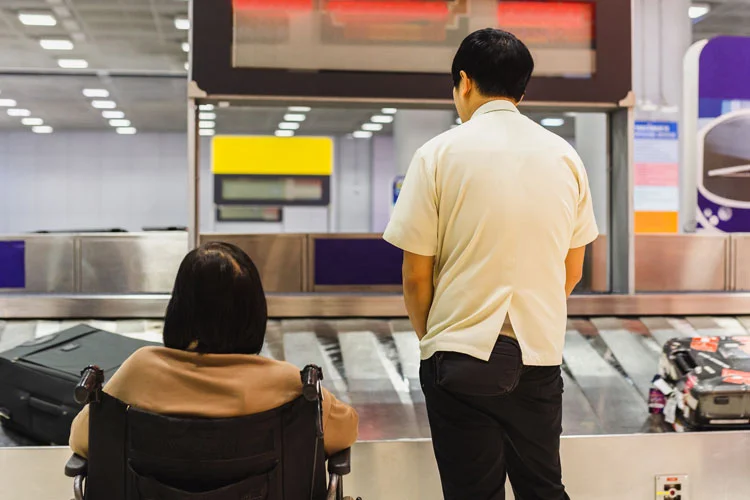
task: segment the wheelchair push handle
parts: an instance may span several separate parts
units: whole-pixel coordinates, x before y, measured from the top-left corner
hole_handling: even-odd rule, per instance
[[[320,399],[321,389],[321,382],[323,379],[322,369],[315,365],[308,365],[301,371],[301,376],[303,387],[302,393],[306,400],[312,402]]]
[[[90,402],[100,388],[103,383],[104,379],[103,371],[98,366],[90,365],[81,372],[81,377],[75,388],[74,395],[75,401],[80,404],[86,404]]]

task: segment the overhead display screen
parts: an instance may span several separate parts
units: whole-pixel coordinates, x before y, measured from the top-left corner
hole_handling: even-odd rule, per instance
[[[470,32],[487,27],[498,27],[514,33],[529,46],[536,60],[536,75],[587,78],[595,74],[595,1],[569,1],[439,0],[233,0],[234,21],[233,50],[234,67],[356,71],[445,73],[449,68],[457,47]]]

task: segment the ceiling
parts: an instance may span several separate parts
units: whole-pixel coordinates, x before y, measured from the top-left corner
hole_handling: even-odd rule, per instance
[[[85,130],[109,128],[108,122],[81,92],[85,88],[102,88],[110,91],[110,98],[139,131],[184,131],[186,127],[186,75],[184,67],[187,56],[180,45],[187,40],[187,31],[175,28],[174,18],[187,15],[187,0],[0,0],[0,99],[12,99],[56,130]],[[710,0],[712,11],[694,24],[695,38],[702,38],[719,34],[750,34],[750,0]],[[266,134],[272,132],[283,117],[285,107],[217,108],[217,133]],[[313,109],[299,130],[301,134],[345,134],[357,129],[378,109],[356,108]],[[34,27],[22,25],[17,16],[20,11],[52,12],[59,22],[54,27]],[[64,38],[73,41],[74,49],[70,51],[44,51],[39,44],[41,38]],[[60,70],[57,58],[82,58],[88,61],[87,77],[75,71]],[[0,130],[25,128],[19,117],[10,117],[0,107]],[[572,137],[574,120],[567,119],[565,125],[554,130],[566,137]],[[538,113],[536,119],[551,115]],[[387,125],[382,133],[391,132]],[[111,74],[132,76],[107,76]]]
[[[693,29],[694,40],[700,40],[720,35],[750,36],[750,0],[710,0],[694,2],[711,5],[711,9],[707,15],[697,20],[694,20]]]

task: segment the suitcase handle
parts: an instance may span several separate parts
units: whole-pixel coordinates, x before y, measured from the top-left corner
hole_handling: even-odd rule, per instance
[[[69,412],[65,407],[52,403],[33,397],[29,397],[28,402],[31,408],[48,414],[60,417],[68,416]]]
[[[691,371],[696,367],[696,363],[692,355],[689,350],[681,350],[673,352],[673,357],[676,365],[681,371],[683,375]]]

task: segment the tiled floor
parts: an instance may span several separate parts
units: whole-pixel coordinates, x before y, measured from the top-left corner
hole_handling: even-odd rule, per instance
[[[326,386],[339,397],[355,406],[361,417],[360,437],[364,440],[376,440],[429,437],[429,430],[418,380],[418,344],[406,320],[351,319],[333,321],[311,320],[270,321],[263,354],[301,366],[312,362],[324,368]],[[655,374],[662,344],[669,338],[681,336],[750,334],[750,318],[693,317],[689,318],[654,317],[650,318],[573,318],[569,321],[564,358],[565,395],[564,400],[564,434],[571,435],[608,434],[658,431],[660,427],[649,420],[646,402],[651,377]],[[56,332],[79,323],[87,323],[104,330],[145,340],[160,341],[162,325],[160,321],[146,320],[109,321],[18,321],[0,322],[0,352],[37,337]],[[0,431],[0,446],[32,444],[28,439]]]

